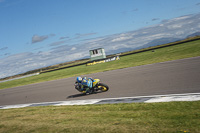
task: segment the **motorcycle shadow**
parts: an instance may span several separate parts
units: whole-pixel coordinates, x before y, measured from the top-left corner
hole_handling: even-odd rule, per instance
[[[93,92],[95,93],[87,94],[83,93],[79,94],[81,93],[77,94],[68,96],[67,99],[72,98],[81,97],[95,94],[101,93],[103,92]]]

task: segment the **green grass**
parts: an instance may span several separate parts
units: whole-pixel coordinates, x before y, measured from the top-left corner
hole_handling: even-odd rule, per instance
[[[19,86],[46,81],[54,80],[59,79],[76,76],[80,75],[93,73],[111,70],[124,68],[137,66],[155,63],[167,61],[180,59],[198,56],[200,56],[200,40],[196,40],[198,41],[194,41],[181,44],[164,48],[161,48],[154,51],[155,52],[149,51],[145,52],[126,56],[121,57],[120,60],[99,64],[98,64],[91,66],[82,65],[80,66],[64,69],[41,74],[39,75],[21,79],[0,83],[0,89],[2,89],[14,87]]]
[[[11,132],[19,133],[42,133],[46,132],[50,133],[63,132],[70,132],[99,133],[103,132],[116,133],[129,133],[135,132],[140,133],[149,132],[154,133],[158,132],[167,133],[185,133],[183,132],[192,133],[196,133],[200,132],[200,101],[194,102],[180,102],[158,103],[142,103],[120,104],[93,105],[77,106],[61,106],[31,107],[26,108],[14,109],[0,110],[0,133],[13,133]]]

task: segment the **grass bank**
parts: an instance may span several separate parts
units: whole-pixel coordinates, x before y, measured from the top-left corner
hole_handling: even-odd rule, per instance
[[[29,133],[33,132],[42,133],[46,132],[51,133],[60,132],[73,132],[96,133],[100,132],[119,133],[138,132],[136,133],[152,132],[154,133],[159,132],[166,133],[170,132],[183,133],[196,133],[200,132],[200,101],[196,101],[194,102],[180,102],[158,103],[142,103],[120,104],[93,105],[77,106],[58,106],[34,107],[15,109],[0,110],[0,132],[4,133],[9,132],[21,133],[24,132]]]
[[[93,65],[94,66],[89,66],[83,65],[74,67],[51,72],[45,73],[39,75],[21,79],[6,82],[0,83],[0,89],[10,88],[13,87],[25,85],[35,83],[59,79],[76,76],[80,75],[93,73],[111,70],[137,66],[155,63],[167,61],[180,59],[198,56],[200,56],[200,40],[196,40],[196,41],[189,42],[176,45],[168,47],[157,49],[153,51],[148,51],[131,55],[124,56],[119,59],[121,60],[116,61],[99,64]]]

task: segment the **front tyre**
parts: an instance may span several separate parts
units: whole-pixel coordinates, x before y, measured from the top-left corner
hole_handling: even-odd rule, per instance
[[[109,90],[109,88],[106,84],[102,83],[99,83],[98,86],[98,90],[102,90],[100,91],[104,92]]]

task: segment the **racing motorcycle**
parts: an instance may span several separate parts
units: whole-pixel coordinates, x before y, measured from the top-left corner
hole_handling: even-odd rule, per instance
[[[106,84],[102,83],[100,83],[100,79],[93,79],[92,81],[93,87],[89,90],[89,94],[91,94],[97,92],[105,92],[109,90],[109,88]],[[81,90],[81,84],[77,82],[75,82],[75,89],[84,94],[86,94],[86,93],[85,89]]]

